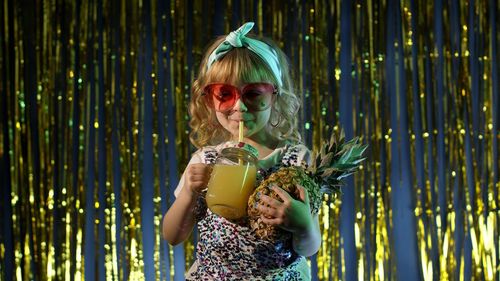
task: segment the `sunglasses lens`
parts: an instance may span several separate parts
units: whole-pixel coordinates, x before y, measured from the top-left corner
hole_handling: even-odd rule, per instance
[[[224,112],[232,109],[238,99],[241,98],[246,107],[252,111],[263,111],[271,106],[275,89],[273,85],[268,83],[257,83],[247,84],[242,90],[242,94],[240,98],[239,89],[232,85],[219,83],[207,85],[204,90],[205,96],[209,105],[219,112]]]
[[[213,105],[214,109],[218,111],[226,111],[231,109],[234,105],[237,99],[238,95],[238,90],[234,87],[230,85],[224,84],[210,84],[205,88],[205,92],[209,100],[209,104]]]
[[[273,98],[273,93],[275,92],[275,88],[272,84],[264,83],[253,83],[245,86],[243,90],[243,98],[242,96],[243,101],[248,108],[253,111],[261,111],[265,110],[271,106]]]

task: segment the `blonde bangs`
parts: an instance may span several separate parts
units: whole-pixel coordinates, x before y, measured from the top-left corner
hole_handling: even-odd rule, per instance
[[[272,72],[262,60],[260,57],[253,52],[245,48],[237,48],[228,53],[220,60],[215,62],[205,76],[204,84],[217,83],[227,83],[235,85],[243,81],[246,83],[259,82],[268,82],[276,85],[277,82]]]

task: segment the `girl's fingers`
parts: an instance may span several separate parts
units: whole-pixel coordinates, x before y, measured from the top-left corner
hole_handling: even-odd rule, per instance
[[[268,225],[280,225],[282,222],[282,220],[278,218],[268,218],[263,215],[260,216],[262,217],[260,217],[263,222]]]
[[[196,164],[191,164],[189,167],[189,171],[191,174],[195,174],[210,175],[212,171],[212,166],[210,165],[198,163]]]
[[[259,210],[260,211],[262,215],[269,217],[275,218],[276,216],[276,209],[260,204],[257,205],[257,210]]]
[[[309,196],[307,191],[304,186],[298,185],[297,184],[297,188],[299,192],[299,197],[301,201],[307,204],[309,204]]]
[[[192,175],[188,178],[192,181],[207,181],[208,179],[208,177],[204,175],[200,175],[194,174],[196,175]]]
[[[284,202],[290,202],[292,198],[288,192],[287,192],[281,188],[275,185],[273,185],[272,188],[278,195],[283,201]]]
[[[279,201],[266,195],[260,195],[260,197],[259,197],[262,202],[265,203],[274,208],[279,208],[282,204],[283,203]]]

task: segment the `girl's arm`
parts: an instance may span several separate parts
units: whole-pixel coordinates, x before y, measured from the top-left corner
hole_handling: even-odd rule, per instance
[[[296,252],[301,255],[307,257],[311,256],[318,252],[321,244],[321,235],[319,226],[319,222],[318,215],[314,215],[312,218],[312,225],[305,229],[297,231],[298,232],[293,233],[293,247]]]
[[[294,199],[284,190],[277,186],[273,186],[273,190],[278,194],[282,201],[277,200],[265,195],[261,195],[260,199],[262,203],[258,204],[257,209],[262,213],[261,218],[264,223],[278,226],[285,230],[290,231],[293,235],[293,249],[299,254],[307,257],[315,254],[319,249],[321,242],[321,236],[318,217],[317,215],[312,215],[310,210],[309,197],[305,188],[301,186],[297,186],[299,193],[299,200]]]
[[[163,218],[162,230],[163,236],[171,245],[176,245],[187,239],[191,232],[195,223],[194,213],[193,211],[197,203],[197,198],[199,193],[206,188],[212,169],[209,165],[200,163],[188,165],[181,181],[181,185],[182,187],[176,199]]]
[[[169,244],[176,245],[187,239],[193,229],[195,222],[193,212],[196,202],[196,197],[187,190],[187,188],[182,188],[181,192],[163,218],[162,230],[164,239],[168,241]]]

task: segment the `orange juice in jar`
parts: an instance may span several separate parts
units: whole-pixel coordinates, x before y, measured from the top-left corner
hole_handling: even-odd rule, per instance
[[[210,180],[208,184],[208,188],[206,196],[207,206],[212,212],[230,220],[235,220],[246,216],[248,199],[254,190],[257,171],[256,166],[257,158],[253,150],[236,147],[230,147],[222,150],[214,166]]]

